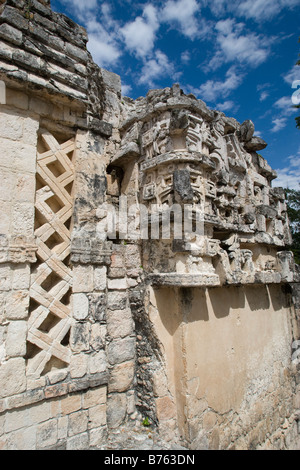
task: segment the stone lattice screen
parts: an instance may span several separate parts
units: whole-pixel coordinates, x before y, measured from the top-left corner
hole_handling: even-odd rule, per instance
[[[36,379],[48,372],[53,368],[60,369],[67,367],[70,359],[70,351],[68,347],[71,322],[71,310],[70,303],[72,279],[72,271],[68,264],[70,252],[70,234],[73,205],[72,191],[74,180],[74,169],[73,162],[75,146],[75,139],[71,139],[61,143],[50,133],[44,130],[40,133],[38,142],[35,213],[35,234],[38,248],[37,253],[37,261],[32,268],[30,292],[30,308],[28,326],[27,359],[27,374]]]

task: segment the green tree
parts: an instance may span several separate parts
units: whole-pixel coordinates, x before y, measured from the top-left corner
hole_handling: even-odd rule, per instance
[[[300,265],[300,190],[285,189],[288,213],[290,224],[293,239],[293,243],[290,249],[293,251],[295,258],[295,262]]]

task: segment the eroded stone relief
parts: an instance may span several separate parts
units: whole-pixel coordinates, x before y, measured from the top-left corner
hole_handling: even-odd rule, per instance
[[[126,129],[116,161],[121,165],[130,156],[135,159],[140,170],[139,179],[140,202],[162,219],[176,203],[183,209],[189,204],[192,219],[202,217],[202,234],[183,233],[179,255],[170,240],[168,251],[169,269],[164,266],[163,273],[173,274],[197,272],[205,275],[205,269],[209,271],[209,280],[215,272],[215,283],[252,283],[267,278],[275,283],[281,281],[280,266],[275,249],[273,263],[258,264],[253,257],[253,247],[265,245],[279,249],[290,243],[288,224],[283,192],[272,189],[271,182],[277,176],[258,152],[268,145],[261,139],[254,136],[255,129],[252,121],[246,121],[241,125],[219,113],[202,108],[195,112],[193,98],[178,96],[178,88],[164,90],[163,102],[174,101],[167,106],[161,106],[162,110],[153,111],[150,103],[156,99],[154,92],[144,103],[144,108],[138,110],[143,117],[143,121],[127,117],[130,124]],[[159,256],[153,261],[149,271],[159,275]],[[178,276],[173,282],[184,283],[184,276]],[[202,256],[202,261],[195,262],[197,256]],[[201,283],[205,284],[205,277],[201,276]],[[208,246],[215,247],[211,251]]]

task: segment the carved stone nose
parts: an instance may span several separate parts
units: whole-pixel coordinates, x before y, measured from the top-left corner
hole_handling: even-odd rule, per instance
[[[191,184],[190,176],[190,172],[187,168],[182,170],[177,170],[174,172],[173,179],[174,190],[175,198],[178,202],[183,201],[187,202],[188,201],[192,200],[193,196],[193,190]]]

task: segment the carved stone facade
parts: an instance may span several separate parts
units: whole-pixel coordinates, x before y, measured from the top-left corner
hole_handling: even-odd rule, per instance
[[[105,449],[117,445],[119,427],[132,439],[122,443],[126,448],[136,435],[150,443],[141,423],[148,417],[153,435],[163,448],[170,449],[175,444],[194,449],[299,449],[299,271],[288,248],[291,242],[284,191],[276,186],[276,174],[258,152],[268,145],[254,134],[254,124],[249,120],[241,124],[219,112],[210,110],[202,101],[182,92],[179,85],[151,92],[135,101],[121,95],[120,77],[96,66],[86,48],[87,32],[66,17],[52,12],[49,0],[30,0],[30,10],[24,0],[0,0],[0,145],[1,149],[0,288],[0,449]]]

